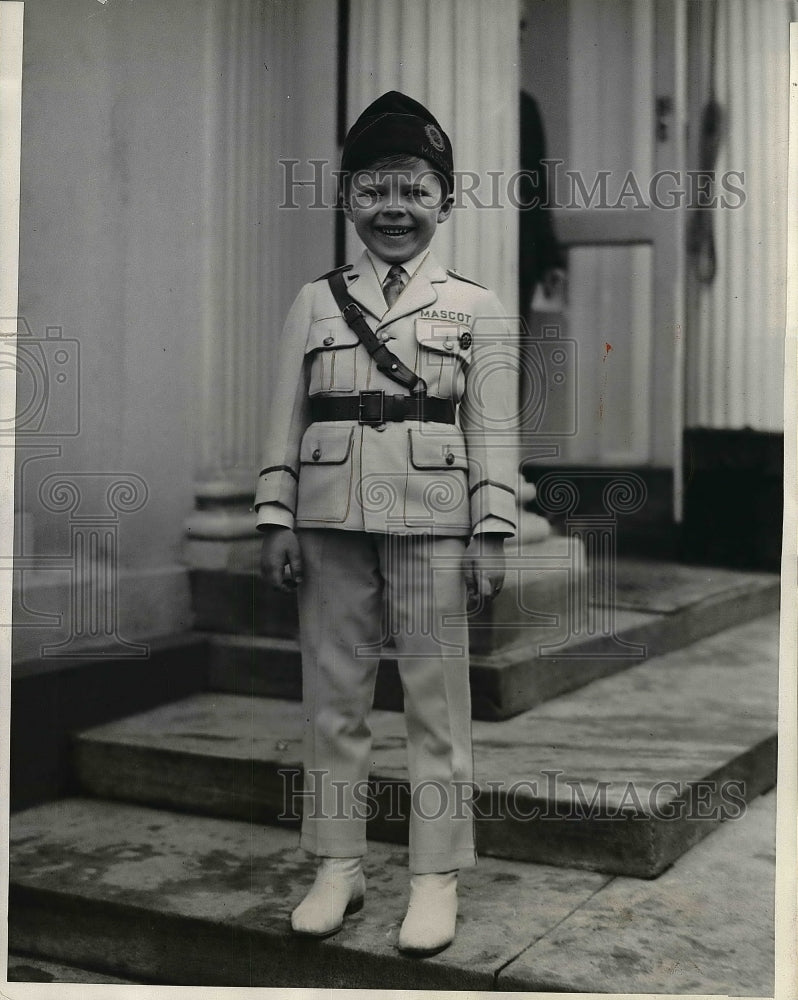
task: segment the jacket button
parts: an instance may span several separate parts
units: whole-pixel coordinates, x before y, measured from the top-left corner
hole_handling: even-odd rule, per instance
[[[312,456],[313,461],[319,461],[321,457],[321,450],[318,448],[313,451]]]
[[[330,346],[334,343],[334,339],[332,336],[328,336],[324,338],[323,343],[326,346]]]
[[[452,452],[448,452],[445,457],[445,461],[447,465],[452,465],[455,460],[455,456]]]

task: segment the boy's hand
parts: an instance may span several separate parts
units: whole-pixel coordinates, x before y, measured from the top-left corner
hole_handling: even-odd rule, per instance
[[[295,591],[297,586],[302,582],[302,559],[297,535],[289,528],[276,525],[267,527],[264,531],[261,554],[261,573],[271,584],[273,588],[287,593]]]
[[[503,585],[505,572],[504,559],[504,535],[487,532],[473,537],[469,543],[464,554],[463,565],[468,598],[467,610],[471,611],[477,609],[483,602],[492,600],[500,591]]]

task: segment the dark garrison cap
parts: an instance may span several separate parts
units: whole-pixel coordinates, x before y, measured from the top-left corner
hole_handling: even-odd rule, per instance
[[[444,175],[451,191],[453,187],[453,159],[451,142],[434,117],[422,104],[397,91],[390,91],[377,99],[363,111],[347,134],[342,151],[341,170],[352,172],[367,167],[376,159],[387,155],[403,153],[425,159]]]

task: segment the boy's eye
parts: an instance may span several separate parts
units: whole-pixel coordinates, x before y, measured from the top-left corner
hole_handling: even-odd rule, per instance
[[[410,194],[413,200],[422,205],[427,206],[432,206],[436,204],[438,200],[438,195],[434,192],[426,188],[414,188]]]
[[[352,200],[357,207],[362,208],[367,208],[372,206],[378,202],[380,195],[377,190],[370,188],[358,188],[353,193]]]

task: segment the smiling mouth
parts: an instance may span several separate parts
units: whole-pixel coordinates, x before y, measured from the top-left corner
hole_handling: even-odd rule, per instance
[[[412,231],[412,227],[390,226],[380,226],[382,227],[377,227],[378,231],[383,235],[394,238],[406,235]]]

